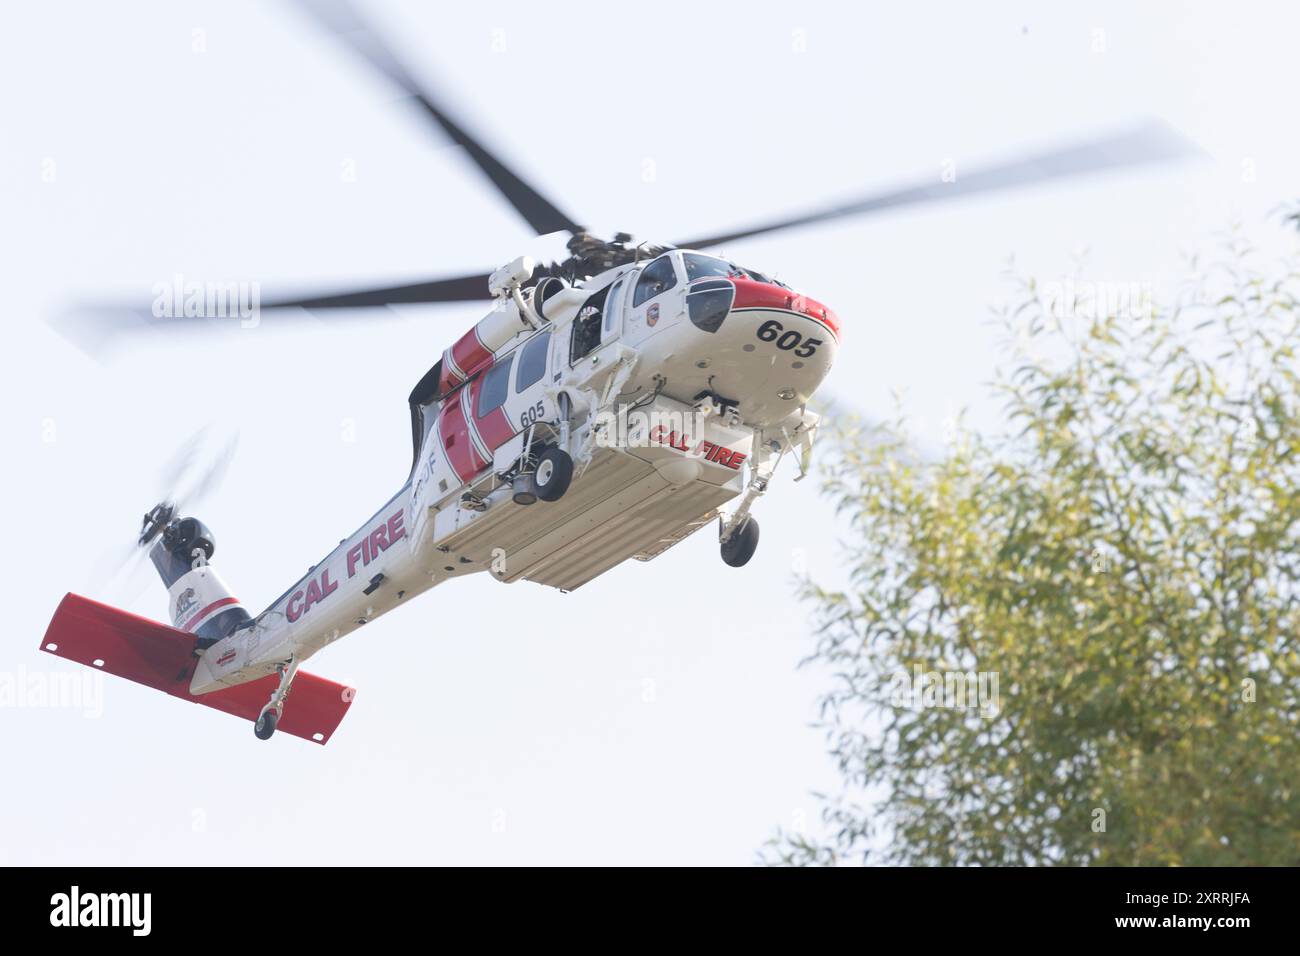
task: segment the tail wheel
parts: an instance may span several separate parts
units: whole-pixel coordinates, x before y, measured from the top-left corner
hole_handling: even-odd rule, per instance
[[[278,721],[278,714],[276,710],[272,709],[260,715],[255,723],[254,728],[255,736],[261,740],[267,740],[274,734]]]
[[[721,557],[725,564],[732,567],[742,567],[751,559],[755,552],[759,541],[759,528],[757,520],[751,516],[721,545]]]
[[[556,501],[564,495],[571,482],[573,470],[573,461],[567,453],[558,447],[553,447],[546,450],[538,461],[534,475],[534,482],[538,497],[545,501]]]

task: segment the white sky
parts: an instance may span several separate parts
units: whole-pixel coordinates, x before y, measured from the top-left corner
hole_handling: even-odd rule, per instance
[[[387,85],[280,3],[165,2],[24,4],[0,36],[0,249],[7,309],[1,385],[10,535],[0,566],[11,621],[0,644],[0,680],[75,670],[36,650],[53,608],[69,588],[160,619],[166,610],[161,584],[109,589],[103,562],[130,541],[162,465],[200,422],[239,428],[242,442],[221,494],[200,511],[218,535],[217,565],[248,606],[264,606],[404,481],[411,451],[405,394],[443,348],[479,316],[476,307],[413,308],[362,322],[127,341],[110,362],[91,361],[45,324],[77,299],[148,299],[150,286],[169,277],[261,280],[263,292],[478,270],[542,248],[453,148],[427,131]],[[1294,123],[1296,9],[1285,4],[658,4],[610,8],[591,21],[589,3],[378,4],[371,14],[420,75],[440,80],[463,114],[563,208],[600,230],[668,240],[902,182],[933,178],[948,158],[958,169],[1160,116],[1204,148],[1206,159],[1181,166],[906,211],[736,244],[726,251],[832,305],[847,331],[829,389],[859,408],[884,416],[901,390],[924,441],[940,442],[945,419],[966,405],[984,428],[999,424],[982,388],[999,361],[986,308],[1007,291],[999,275],[1008,255],[1044,280],[1067,274],[1077,249],[1091,248],[1091,278],[1155,283],[1179,273],[1180,256],[1234,220],[1270,248],[1291,242],[1269,210],[1300,193],[1300,135]],[[6,784],[0,790],[0,863],[748,863],[774,827],[814,818],[810,789],[832,787],[837,777],[811,722],[824,675],[795,668],[813,644],[805,612],[791,599],[794,564],[835,580],[837,523],[811,481],[793,485],[788,472],[758,508],[763,544],[744,572],[723,567],[707,532],[648,565],[631,562],[571,595],[479,577],[445,586],[315,657],[308,669],[359,688],[355,705],[326,749],[286,736],[262,744],[238,720],[108,677],[97,719],[71,709],[0,706]]]

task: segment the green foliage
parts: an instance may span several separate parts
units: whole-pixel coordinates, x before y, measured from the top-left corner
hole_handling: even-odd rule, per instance
[[[919,461],[898,423],[865,440],[861,422],[840,422],[825,487],[850,525],[851,588],[838,592],[804,584],[820,616],[819,640],[810,661],[828,668],[833,682],[821,701],[821,721],[844,782],[844,793],[823,799],[824,842],[779,833],[763,854],[768,862],[803,864],[849,859],[908,864],[1232,865],[1300,863],[1299,553],[1300,409],[1294,347],[1300,339],[1299,276],[1291,264],[1270,278],[1250,271],[1251,254],[1230,242],[1226,257],[1174,304],[1079,318],[1078,303],[1051,303],[1031,281],[1018,284],[1018,300],[1003,312],[1010,371],[994,384],[1005,405],[1008,434],[989,439],[963,429],[935,460]],[[911,705],[894,694],[898,672],[988,672],[998,676],[999,709],[991,718],[969,708]]]

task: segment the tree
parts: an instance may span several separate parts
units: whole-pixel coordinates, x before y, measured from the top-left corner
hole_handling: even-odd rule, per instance
[[[778,833],[762,854],[767,862],[805,864],[849,859],[902,864],[1226,865],[1300,863],[1300,587],[1300,390],[1293,348],[1300,339],[1300,273],[1292,262],[1269,277],[1252,270],[1254,255],[1231,239],[1218,263],[1168,307],[1101,294],[1084,282],[1065,294],[1020,279],[1014,303],[1002,312],[1009,360],[994,387],[1005,404],[1007,433],[987,438],[963,428],[937,457],[919,461],[900,421],[864,441],[861,422],[842,421],[834,433],[825,489],[849,522],[851,585],[841,591],[803,582],[820,624],[810,664],[827,668],[832,684],[820,700],[821,722],[845,785],[841,794],[821,797],[824,838]]]

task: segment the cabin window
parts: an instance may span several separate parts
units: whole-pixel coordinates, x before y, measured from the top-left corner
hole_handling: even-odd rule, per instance
[[[500,407],[504,402],[508,394],[509,378],[514,356],[512,353],[492,366],[484,375],[477,397],[476,414],[480,419]]]
[[[547,331],[533,337],[522,347],[516,379],[516,392],[521,392],[533,385],[542,377],[546,369],[551,333]]]
[[[647,300],[673,287],[676,283],[676,274],[670,256],[663,256],[651,262],[642,272],[634,292],[633,307],[639,306]]]

